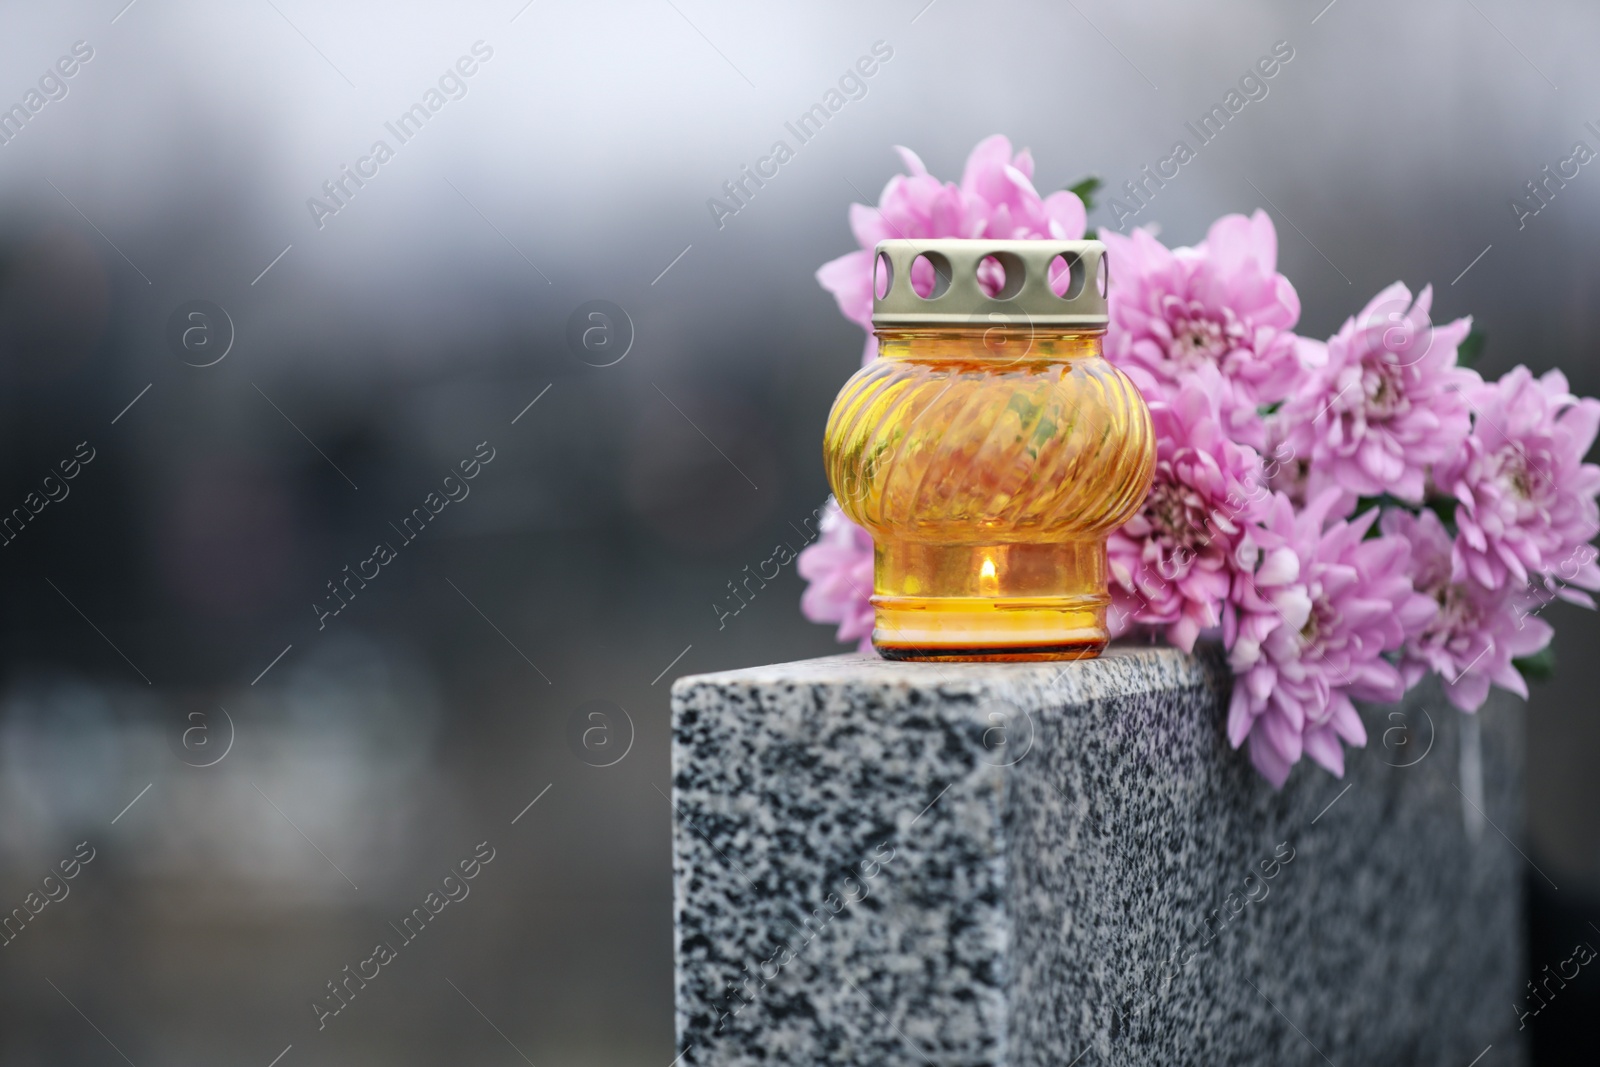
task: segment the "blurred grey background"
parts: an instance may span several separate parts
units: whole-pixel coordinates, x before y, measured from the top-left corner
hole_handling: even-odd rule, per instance
[[[0,950],[0,1064],[534,1063],[667,1065],[672,1057],[667,688],[675,675],[834,652],[831,632],[801,620],[792,567],[719,627],[717,604],[825,497],[818,442],[832,395],[858,364],[862,338],[811,275],[852,246],[846,205],[877,196],[906,144],[949,181],[979,138],[998,131],[1033,151],[1042,193],[1096,173],[1115,189],[1159,158],[1279,40],[1294,60],[1139,216],[1172,244],[1197,241],[1218,214],[1267,208],[1304,309],[1300,332],[1325,337],[1389,281],[1436,285],[1435,320],[1471,314],[1489,335],[1482,370],[1564,368],[1578,392],[1599,394],[1600,168],[1587,167],[1520,229],[1509,201],[1581,141],[1600,148],[1600,13],[1590,4],[1499,0],[979,3],[963,0],[747,5],[711,0],[318,4],[303,0],[103,0],[0,8],[0,107],[23,106],[0,145],[0,509],[34,506],[82,441],[95,457],[0,548],[0,909],[67,887]],[[1535,897],[1533,956],[1600,914],[1600,728],[1596,617],[1556,605],[1558,677],[1535,688],[1530,719],[1529,854],[1560,888]],[[706,206],[880,40],[894,51],[866,86],[720,229]],[[483,841],[495,852],[470,887],[320,1030],[312,1005]],[[580,360],[566,339],[573,313],[599,299],[625,310],[634,340],[620,363]],[[411,542],[396,529],[484,441],[495,456]],[[168,339],[194,301],[209,301],[213,364]],[[334,617],[331,591],[385,539],[399,551]],[[464,67],[422,129],[402,143],[385,127]],[[333,215],[307,207],[346,166],[368,169]],[[69,883],[42,880],[83,841],[95,856]],[[360,164],[381,137],[394,158]]]

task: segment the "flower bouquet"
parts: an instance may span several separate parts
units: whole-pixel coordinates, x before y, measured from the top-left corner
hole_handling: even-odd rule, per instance
[[[1155,478],[1142,509],[1109,540],[1113,634],[1143,634],[1189,651],[1202,636],[1220,639],[1235,677],[1226,732],[1276,788],[1304,755],[1342,777],[1344,745],[1364,746],[1367,733],[1352,700],[1393,702],[1431,671],[1441,677],[1448,700],[1465,713],[1478,710],[1493,684],[1527,697],[1525,677],[1547,669],[1551,628],[1538,613],[1556,598],[1593,608],[1600,577],[1593,540],[1600,528],[1600,467],[1583,461],[1600,428],[1600,400],[1574,396],[1559,370],[1536,377],[1521,365],[1490,383],[1468,366],[1483,342],[1467,318],[1434,326],[1431,286],[1416,295],[1398,282],[1379,293],[1325,343],[1295,334],[1301,306],[1292,283],[1276,269],[1276,232],[1265,212],[1220,217],[1194,247],[1168,248],[1148,229],[1101,234],[1111,262],[1106,356],[1137,384],[1149,406],[1159,442]],[[1033,159],[996,134],[973,149],[960,184],[940,182],[909,149],[898,149],[909,173],[890,179],[876,206],[851,205],[850,223],[861,248],[823,266],[816,275],[847,317],[869,331],[864,360],[872,360],[873,247],[886,238],[1082,239],[1094,180],[1042,197],[1032,185]],[[799,555],[805,615],[871,651],[873,542],[830,502],[816,542]],[[932,289],[932,276],[911,281],[920,294]]]

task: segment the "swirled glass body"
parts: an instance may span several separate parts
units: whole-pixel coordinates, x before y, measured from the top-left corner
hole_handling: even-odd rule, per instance
[[[925,659],[1050,659],[1095,655],[1107,644],[1105,537],[1138,509],[1149,487],[1156,451],[1147,407],[1131,381],[1101,357],[1101,334],[965,328],[918,331],[879,331],[880,356],[850,379],[834,403],[825,435],[825,461],[830,482],[843,511],[872,534],[875,544],[875,646],[887,657]]]

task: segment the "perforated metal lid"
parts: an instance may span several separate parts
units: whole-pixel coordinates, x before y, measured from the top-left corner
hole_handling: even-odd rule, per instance
[[[895,329],[973,326],[1068,327],[1091,332],[1107,328],[1105,245],[1093,240],[892,239],[880,242],[875,249],[873,327]],[[987,295],[977,280],[980,263],[992,256],[1004,272],[1004,283],[994,296]],[[914,261],[924,257],[934,271],[934,288],[928,297],[918,296],[911,284]],[[1064,295],[1056,295],[1049,283],[1052,261],[1062,256],[1070,279]],[[887,291],[878,296],[886,269],[889,275]]]

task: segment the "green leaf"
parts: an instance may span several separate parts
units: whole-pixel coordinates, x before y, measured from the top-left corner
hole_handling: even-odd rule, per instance
[[[1456,529],[1454,516],[1459,503],[1457,499],[1453,497],[1435,495],[1429,497],[1424,505],[1436,513],[1453,538],[1456,533]]]
[[[1475,364],[1480,357],[1486,341],[1486,333],[1475,325],[1458,346],[1458,365],[1465,367],[1469,367]]]
[[[1511,663],[1527,681],[1547,681],[1554,676],[1556,661],[1552,643],[1531,656],[1515,658]]]
[[[1376,496],[1367,496],[1359,497],[1351,515],[1358,516],[1372,507],[1399,507],[1416,512],[1415,506],[1407,504],[1387,493]]]
[[[1095,196],[1104,184],[1100,178],[1090,175],[1076,183],[1066,187],[1066,191],[1074,193],[1083,202],[1086,212],[1093,211],[1095,206]]]
[[[1411,511],[1415,509],[1387,493],[1371,497],[1359,497],[1351,514],[1353,520],[1372,508],[1400,507]],[[1374,522],[1364,536],[1363,540],[1371,540],[1383,535],[1378,522]]]

